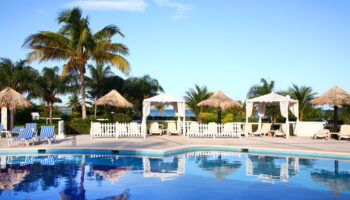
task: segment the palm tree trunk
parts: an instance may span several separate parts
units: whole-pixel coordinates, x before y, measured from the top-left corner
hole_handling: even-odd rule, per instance
[[[49,123],[52,124],[52,117],[53,103],[52,102],[48,102],[49,112]]]
[[[94,118],[96,121],[97,115],[97,105],[95,105],[94,112]]]
[[[80,79],[81,87],[81,91],[82,105],[81,103],[82,109],[82,118],[85,119],[86,117],[86,111],[85,98],[85,94],[84,79],[84,73],[82,72],[80,72]]]

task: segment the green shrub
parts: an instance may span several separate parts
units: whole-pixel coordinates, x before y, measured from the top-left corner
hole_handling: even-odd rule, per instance
[[[218,117],[216,113],[206,113],[205,112],[201,113],[201,115],[202,123],[207,124],[205,123],[214,122],[218,122]]]
[[[128,115],[121,113],[117,113],[115,114],[114,115],[114,122],[125,123],[130,123],[132,121],[132,117]]]
[[[23,108],[25,109],[20,109],[16,110],[15,119],[15,125],[20,125],[32,122],[32,119],[31,112],[35,112],[35,109],[31,108]]]
[[[90,134],[90,128],[92,120],[91,117],[88,117],[84,119],[80,118],[75,118],[73,119],[69,122],[65,122],[65,133],[68,134]]]

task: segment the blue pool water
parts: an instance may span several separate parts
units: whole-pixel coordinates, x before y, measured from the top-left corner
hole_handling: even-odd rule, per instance
[[[1,155],[0,176],[0,199],[119,199],[229,199],[316,199],[350,199],[350,161],[299,158],[291,156],[273,156],[261,154],[249,154],[238,152],[199,151],[185,153],[164,157],[143,156],[112,154],[41,154],[19,155]]]

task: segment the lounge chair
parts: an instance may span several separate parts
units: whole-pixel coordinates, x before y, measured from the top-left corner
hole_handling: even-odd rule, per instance
[[[217,123],[213,122],[210,122],[208,125],[208,130],[206,134],[205,133],[205,137],[215,137],[218,133],[218,127]]]
[[[243,132],[244,134],[247,133],[247,136],[252,134],[253,133],[252,129],[253,131],[252,126],[252,124],[250,123],[248,123],[246,127],[244,124],[244,130]],[[247,130],[246,132],[245,130],[246,128]]]
[[[133,137],[137,136],[141,136],[141,132],[137,122],[131,122],[128,127],[128,136],[132,136]]]
[[[153,122],[152,124],[151,122],[150,131],[150,135],[154,134],[158,134],[162,135],[162,131],[159,127],[159,126],[158,122]]]
[[[37,124],[35,123],[26,123],[26,128],[29,128],[33,129],[34,133],[37,134]]]
[[[233,123],[225,123],[223,126],[223,130],[220,134],[221,137],[234,137],[234,127]]]
[[[10,131],[10,135],[12,138],[12,134],[18,134],[21,132],[19,131],[25,128],[22,126],[16,126]]]
[[[188,134],[187,132],[187,137],[194,136],[198,136],[200,134],[199,131],[199,126],[198,122],[190,122],[189,127]]]
[[[338,134],[338,138],[339,140],[343,138],[350,138],[350,125],[341,125],[340,132]]]
[[[167,133],[168,135],[175,134],[179,134],[181,133],[180,130],[177,129],[176,124],[175,122],[168,122],[167,129]]]
[[[0,139],[2,136],[3,131],[5,134],[6,132],[4,129],[3,124],[0,123]]]
[[[16,138],[12,138],[8,140],[8,142],[9,148],[13,142],[14,141],[23,141],[24,139],[26,146],[29,146],[30,142],[30,140],[32,140],[34,139],[34,133],[33,129],[29,128],[24,128],[26,129],[21,129],[18,137]],[[32,141],[32,143],[34,146],[34,141]]]
[[[271,124],[272,123],[263,123],[261,129],[259,129],[251,134],[253,135],[256,136],[254,135],[264,136],[268,134],[269,132],[270,134]]]
[[[322,138],[326,138],[327,140],[329,139],[329,135],[330,131],[329,129],[322,129],[318,131],[313,137],[313,139]]]
[[[283,123],[280,127],[280,129],[274,133],[274,137],[279,136],[287,137],[286,130],[286,125],[284,124]]]
[[[51,141],[52,139],[55,143],[56,138],[56,134],[54,132],[54,126],[43,126],[41,127],[40,136],[36,137],[36,139],[40,141],[42,139],[46,139],[48,140],[48,144],[51,144]]]

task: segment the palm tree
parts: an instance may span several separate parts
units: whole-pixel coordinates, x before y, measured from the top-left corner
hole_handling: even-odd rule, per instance
[[[249,90],[247,96],[249,98],[253,98],[264,95],[268,94],[274,91],[274,87],[275,85],[274,81],[272,81],[268,82],[266,79],[262,78],[260,82],[261,82],[261,85],[259,85],[257,84],[252,86]]]
[[[28,66],[26,61],[25,60],[21,60],[16,62],[13,62],[9,59],[4,58],[0,58],[0,89],[3,89],[7,87],[10,87],[20,93],[31,93],[36,89],[37,85],[37,80],[39,76],[39,74],[36,70],[29,66]],[[11,121],[10,124],[10,129],[14,128],[13,127],[15,110],[13,109],[11,110],[10,111],[10,117]]]
[[[68,101],[67,106],[70,108],[72,108],[72,111],[77,111],[78,107],[80,107],[81,106],[80,101],[80,99],[78,93],[74,92],[69,98],[68,96]]]
[[[155,109],[159,111],[161,117],[161,114],[165,112],[164,106],[162,105],[157,105],[156,104]]]
[[[39,62],[51,60],[63,60],[67,61],[63,69],[61,76],[63,76],[72,71],[76,71],[79,72],[82,107],[82,118],[86,118],[85,94],[84,79],[84,75],[86,71],[86,64],[91,59],[103,64],[108,63],[115,66],[125,74],[128,74],[129,70],[129,64],[122,55],[128,55],[128,48],[124,45],[120,43],[112,43],[111,40],[112,36],[117,35],[124,37],[117,26],[111,25],[105,27],[96,33],[92,33],[89,27],[89,22],[88,17],[82,17],[82,11],[78,8],[63,10],[58,16],[58,24],[64,24],[56,34],[55,32],[43,31],[29,36],[22,46],[34,50],[28,54],[28,61],[39,60]]]
[[[59,69],[57,66],[53,68],[46,68],[48,67],[43,68],[42,72],[43,72],[42,76],[39,78],[38,83],[40,87],[40,97],[47,103],[49,110],[49,116],[50,124],[52,124],[52,118],[53,104],[57,102],[62,102],[60,98],[56,96],[60,94],[65,94],[69,91],[70,91],[69,81],[68,77],[65,77],[61,79],[60,80]]]
[[[196,117],[199,114],[201,109],[197,106],[198,103],[202,101],[207,99],[213,95],[213,93],[208,91],[207,87],[205,86],[200,87],[196,84],[194,89],[192,88],[191,88],[187,91],[185,93],[184,99],[187,105],[195,115]]]
[[[95,100],[101,97],[107,93],[109,92],[107,86],[106,88],[107,81],[108,83],[107,79],[111,77],[114,74],[111,70],[110,66],[104,66],[103,64],[97,63],[95,68],[93,65],[88,65],[88,66],[90,73],[91,78],[89,77],[86,78],[86,85],[88,89],[88,97],[93,100]],[[94,118],[96,119],[97,106],[95,104],[94,109]]]
[[[137,77],[132,77],[125,80],[124,93],[128,94],[130,97],[136,100],[136,104],[142,115],[142,103],[145,98],[149,98],[149,97],[157,95],[160,92],[164,92],[163,88],[162,87],[157,80],[152,78],[148,75],[144,75],[144,76],[139,78]]]
[[[294,84],[289,88],[287,92],[287,94],[291,96],[291,98],[295,99],[299,101],[299,118],[302,122],[305,113],[308,109],[312,107],[310,101],[316,97],[314,96],[318,93],[313,92],[311,87],[303,86],[298,86]]]

